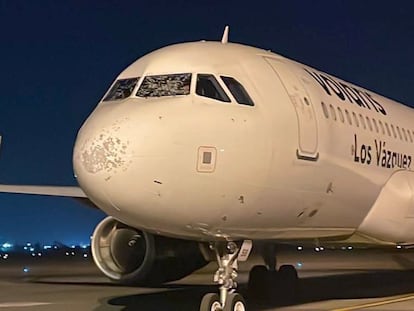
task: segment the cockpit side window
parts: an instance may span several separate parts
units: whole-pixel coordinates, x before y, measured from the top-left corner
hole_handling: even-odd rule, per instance
[[[157,97],[166,96],[187,95],[190,93],[191,77],[191,73],[182,73],[178,74],[172,74],[158,75],[146,76],[142,82],[135,96],[142,97]]]
[[[109,101],[125,99],[125,98],[129,97],[134,89],[139,78],[129,78],[127,79],[121,79],[117,80],[103,100],[104,101]]]
[[[202,96],[214,99],[225,102],[230,102],[229,98],[214,76],[210,74],[198,74],[197,77],[196,94]]]
[[[245,89],[238,81],[231,77],[221,76],[221,77],[225,84],[228,88],[233,96],[239,104],[254,106],[254,104],[250,97]]]

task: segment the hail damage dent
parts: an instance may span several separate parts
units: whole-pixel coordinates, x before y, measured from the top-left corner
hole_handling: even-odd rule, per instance
[[[109,128],[104,128],[93,138],[85,140],[80,150],[80,154],[79,154],[82,165],[87,172],[94,174],[101,172],[105,173],[104,179],[107,181],[110,179],[121,170],[126,171],[131,162],[130,158],[127,155],[130,143],[129,140],[121,140],[117,134],[121,127],[120,126],[124,120],[117,120]]]

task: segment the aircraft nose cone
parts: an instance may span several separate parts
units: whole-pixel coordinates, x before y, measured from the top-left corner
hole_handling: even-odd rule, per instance
[[[134,152],[132,149],[132,142],[130,125],[131,121],[128,117],[98,112],[84,123],[78,134],[74,148],[73,157],[73,161],[74,171],[79,184],[84,191],[93,202],[101,208],[112,210],[116,205],[113,199],[114,192],[118,191],[119,181],[128,171],[131,165]]]
[[[131,226],[143,229],[157,231],[161,228],[166,232],[173,232],[176,226],[186,225],[191,215],[188,211],[189,200],[184,196],[188,178],[195,171],[194,164],[194,145],[191,140],[183,138],[181,134],[186,132],[187,124],[178,125],[176,108],[166,104],[172,102],[162,101],[157,107],[157,102],[145,103],[132,101],[115,105],[102,105],[95,110],[78,133],[73,154],[74,169],[79,185],[93,203],[107,214]]]
[[[130,162],[131,151],[130,148],[130,142],[128,138],[123,132],[124,124],[129,120],[124,119],[114,121],[111,125],[101,128],[87,125],[82,128],[78,136],[74,151],[74,158],[75,172],[79,172],[84,171],[90,174],[99,174],[103,180],[109,180],[121,170],[126,170]]]

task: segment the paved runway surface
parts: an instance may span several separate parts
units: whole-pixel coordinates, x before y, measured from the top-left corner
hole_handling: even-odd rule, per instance
[[[214,263],[182,280],[156,288],[123,287],[114,285],[107,281],[94,266],[90,259],[65,258],[59,261],[49,261],[43,257],[25,261],[13,261],[11,257],[7,260],[0,260],[0,310],[32,310],[36,311],[51,310],[138,310],[142,311],[163,310],[197,310],[202,296],[216,289],[211,282],[215,267]],[[281,301],[267,302],[250,300],[248,304],[249,310],[414,310],[414,252],[401,250],[385,253],[381,251],[345,251],[338,250],[318,252],[310,251],[280,253],[279,264],[287,263],[294,264],[297,268],[300,276],[298,296],[293,301],[285,302]],[[245,293],[246,289],[247,273],[250,266],[241,266],[240,292]],[[26,267],[28,272],[22,271]]]

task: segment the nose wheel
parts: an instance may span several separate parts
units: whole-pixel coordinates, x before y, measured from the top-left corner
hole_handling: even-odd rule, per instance
[[[218,265],[218,269],[215,274],[214,281],[220,285],[219,294],[211,293],[206,294],[203,298],[200,305],[200,311],[246,311],[246,306],[244,298],[238,293],[236,293],[237,283],[235,280],[237,277],[238,257],[241,250],[242,252],[243,258],[247,258],[251,248],[251,243],[246,244],[248,249],[245,248],[245,243],[240,247],[234,242],[229,242],[210,244],[211,249],[215,252]]]
[[[222,309],[220,301],[219,295],[214,293],[209,293],[203,296],[200,306],[200,311],[221,311]]]
[[[245,301],[241,294],[236,293],[232,293],[228,295],[226,303],[223,310],[226,311],[245,311],[246,309]]]

